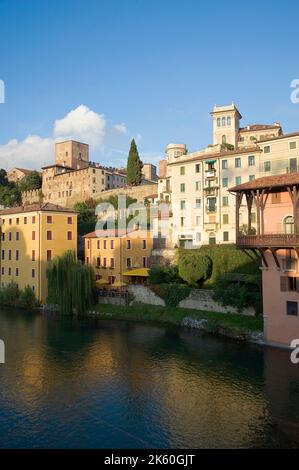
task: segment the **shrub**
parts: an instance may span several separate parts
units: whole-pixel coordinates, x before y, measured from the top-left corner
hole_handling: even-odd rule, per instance
[[[191,290],[189,286],[182,284],[160,284],[151,286],[151,290],[165,301],[166,306],[172,307],[176,307],[180,301],[185,299],[190,294]]]
[[[30,286],[26,286],[23,292],[18,288],[17,284],[12,282],[6,286],[0,289],[0,304],[2,305],[29,309],[33,308],[37,305],[37,301],[34,293]]]
[[[215,300],[221,303],[222,305],[236,307],[240,312],[243,308],[252,307],[255,309],[256,314],[262,313],[262,304],[261,281],[260,276],[254,275],[236,275],[234,276],[221,276],[216,283],[213,296]]]
[[[19,306],[23,308],[31,309],[35,307],[37,303],[36,297],[34,292],[30,286],[28,285],[27,285],[24,290],[20,292],[19,302]]]
[[[180,282],[180,280],[178,272],[178,267],[174,265],[168,266],[155,265],[150,268],[148,282],[150,284],[173,283]]]
[[[209,278],[212,272],[212,262],[210,257],[206,255],[202,255],[198,252],[194,252],[193,251],[186,253],[180,257],[179,262],[179,273],[180,277],[190,285],[197,286],[195,285],[201,284],[207,279]]]

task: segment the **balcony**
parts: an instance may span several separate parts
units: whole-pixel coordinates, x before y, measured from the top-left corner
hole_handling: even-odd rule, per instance
[[[216,174],[216,169],[211,169],[209,170],[205,170],[205,177],[208,178],[215,178]]]
[[[279,233],[275,234],[251,235],[237,235],[236,245],[240,248],[286,248],[299,247],[299,234],[288,234]]]
[[[204,190],[206,196],[217,196],[218,187],[214,186],[212,187],[205,187]]]

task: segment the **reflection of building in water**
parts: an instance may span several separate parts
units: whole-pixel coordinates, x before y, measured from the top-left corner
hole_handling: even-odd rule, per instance
[[[290,359],[290,352],[275,348],[265,348],[265,392],[268,403],[269,412],[273,419],[274,423],[278,425],[278,429],[285,434],[291,439],[299,444],[299,409],[298,405],[299,401],[299,364],[293,364]]]

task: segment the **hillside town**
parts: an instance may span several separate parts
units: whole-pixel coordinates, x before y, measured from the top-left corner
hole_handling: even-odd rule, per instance
[[[298,295],[297,268],[299,251],[297,228],[299,183],[298,162],[299,132],[284,134],[281,123],[239,125],[242,117],[236,105],[214,106],[211,113],[212,143],[199,151],[188,152],[186,144],[167,144],[165,157],[159,163],[159,174],[152,163],[142,163],[135,141],[132,141],[127,168],[109,168],[89,160],[89,144],[74,141],[56,142],[54,163],[38,170],[11,168],[4,177],[10,185],[20,188],[21,205],[13,204],[1,210],[1,256],[0,279],[2,290],[13,283],[21,290],[30,288],[38,301],[46,307],[48,300],[48,272],[51,262],[71,251],[87,266],[92,267],[92,276],[98,302],[127,304],[130,295],[145,303],[164,304],[155,288],[148,292],[152,283],[174,285],[178,295],[181,288],[181,298],[176,299],[179,306],[188,296],[191,308],[232,312],[263,316],[263,341],[277,346],[289,346],[298,321]],[[222,277],[234,274],[238,277],[237,285],[253,291],[252,297],[240,303],[225,299],[223,293],[228,286],[233,297],[236,279],[231,280],[221,293]],[[226,258],[233,247],[239,260],[230,272],[228,260],[219,267],[217,280],[212,272],[216,270],[215,257],[222,250]],[[211,279],[216,294],[205,294],[208,300],[203,301],[202,296]],[[247,286],[242,276],[253,273],[257,278]],[[261,273],[263,296],[257,301],[256,299]],[[123,208],[118,204],[122,198],[126,199]],[[244,265],[249,264],[249,272],[244,271]]]

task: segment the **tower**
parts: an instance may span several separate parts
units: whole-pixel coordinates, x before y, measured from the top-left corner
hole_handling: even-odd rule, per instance
[[[230,105],[226,106],[219,106],[215,105],[211,114],[213,121],[213,145],[222,144],[232,144],[236,149],[238,145],[239,123],[242,117],[234,103]]]
[[[57,165],[60,165],[74,169],[78,169],[85,168],[89,163],[89,145],[71,140],[63,142],[56,143],[55,148],[55,161]]]

